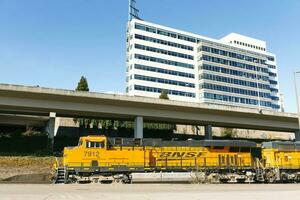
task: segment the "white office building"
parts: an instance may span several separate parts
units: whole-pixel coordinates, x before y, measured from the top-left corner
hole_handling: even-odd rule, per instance
[[[264,110],[273,110],[280,111],[278,77],[277,73],[276,56],[267,51],[266,42],[241,35],[240,34],[232,33],[219,40],[155,24],[137,19],[133,19],[128,22],[127,37],[127,59],[126,82],[126,90],[129,95],[158,98],[162,90],[166,90],[171,100],[239,106]]]

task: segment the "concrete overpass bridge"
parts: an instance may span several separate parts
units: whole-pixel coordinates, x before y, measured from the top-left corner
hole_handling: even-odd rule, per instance
[[[212,126],[275,131],[294,132],[296,140],[300,140],[300,138],[297,115],[292,113],[285,113],[270,111],[264,111],[260,113],[255,109],[249,109],[237,107],[194,103],[174,101],[141,97],[134,97],[126,95],[86,92],[81,92],[70,90],[14,85],[0,84],[0,113],[5,114],[31,115],[49,117],[48,124],[48,128],[50,137],[54,137],[54,126],[56,117],[80,117],[101,118],[131,120],[135,120],[135,138],[143,138],[143,122],[161,122],[181,124],[200,125],[205,126],[205,139],[212,139]]]
[[[0,125],[11,125],[16,126],[33,127],[37,127],[42,128],[46,126],[48,121],[49,121],[49,117],[44,116],[40,117],[42,116],[23,115],[15,114],[0,114]]]

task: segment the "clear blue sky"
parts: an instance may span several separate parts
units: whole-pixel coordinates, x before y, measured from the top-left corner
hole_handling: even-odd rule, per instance
[[[128,4],[127,0],[0,0],[0,83],[36,85],[59,88],[74,89],[81,75],[87,76],[91,91],[100,92],[112,91],[119,92],[125,92],[125,38]],[[269,51],[277,55],[279,70],[280,89],[285,95],[286,110],[292,112],[296,111],[295,97],[292,79],[292,73],[296,68],[300,69],[300,0],[294,0],[202,0],[137,0],[137,5],[140,11],[140,16],[148,21],[196,33],[218,39],[231,32],[235,32],[267,41]]]

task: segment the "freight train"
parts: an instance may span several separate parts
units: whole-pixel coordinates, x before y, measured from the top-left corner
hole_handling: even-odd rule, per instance
[[[198,140],[176,141],[164,141],[159,139],[110,138],[103,136],[86,136],[79,139],[78,147],[64,147],[62,166],[56,168],[55,183],[138,183],[157,182],[161,183],[172,182],[205,183],[252,183],[257,182],[261,183],[265,182],[269,183],[282,182],[300,182],[300,142],[282,142],[278,141],[270,142],[265,142],[261,144],[243,140]]]

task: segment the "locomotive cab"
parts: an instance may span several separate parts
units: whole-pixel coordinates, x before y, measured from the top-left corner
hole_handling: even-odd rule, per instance
[[[64,148],[63,157],[63,165],[66,166],[84,167],[87,166],[98,166],[98,160],[100,159],[100,155],[107,149],[107,138],[104,136],[88,136],[86,137],[81,137],[79,140],[78,146],[72,147],[66,147]]]

